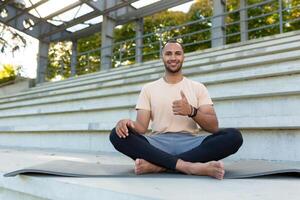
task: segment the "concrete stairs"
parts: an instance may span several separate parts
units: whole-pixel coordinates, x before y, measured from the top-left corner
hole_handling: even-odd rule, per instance
[[[115,152],[108,139],[108,134],[118,120],[124,118],[135,119],[135,106],[140,89],[146,83],[157,79],[162,76],[164,69],[161,61],[152,61],[143,64],[124,67],[78,77],[58,82],[42,84],[23,92],[0,97],[0,199],[11,200],[31,200],[52,199],[56,200],[99,199],[218,199],[228,200],[237,199],[251,200],[256,199],[295,199],[299,197],[299,178],[281,177],[282,176],[218,181],[208,177],[188,177],[179,179],[147,177],[123,178],[77,178],[30,176],[23,175],[11,178],[2,177],[4,173],[32,165],[59,159],[106,164],[133,163],[130,159]],[[239,159],[259,159],[300,161],[300,31],[288,33],[187,54],[183,68],[185,76],[205,84],[208,88],[215,105],[221,127],[237,127],[243,132],[244,144],[238,153],[226,159],[224,163]]]
[[[298,31],[216,48],[186,54],[183,70],[186,77],[203,83],[207,86],[215,105],[221,127],[236,127],[242,131],[244,138],[244,144],[241,150],[231,159],[254,159],[289,160],[300,161],[300,95],[300,32]],[[135,119],[135,106],[140,89],[146,83],[157,79],[162,76],[164,69],[162,62],[158,60],[110,70],[68,79],[60,82],[41,84],[24,92],[0,97],[0,146],[10,148],[14,147],[48,149],[72,151],[103,152],[114,152],[107,135],[119,119],[126,118]]]
[[[6,178],[1,175],[10,171],[59,159],[92,163],[113,164],[134,164],[131,160],[125,157],[110,153],[105,154],[92,152],[88,153],[60,152],[52,150],[0,149],[0,199],[7,200],[43,200],[47,199],[60,200],[97,200],[101,199],[126,200],[151,200],[155,199],[176,200],[196,200],[200,199],[211,200],[219,199],[226,200],[234,200],[238,199],[249,200],[270,200],[297,199],[299,196],[299,178],[283,176],[253,178],[249,179],[225,179],[221,181],[208,177],[189,177],[191,176],[177,178],[170,176],[158,176],[114,177],[80,178],[45,176],[32,175],[28,176],[24,175]]]

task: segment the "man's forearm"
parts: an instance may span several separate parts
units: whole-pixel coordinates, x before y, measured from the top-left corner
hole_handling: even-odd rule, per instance
[[[219,130],[217,116],[214,114],[210,113],[206,113],[202,112],[200,108],[199,108],[196,116],[192,118],[200,127],[206,131],[211,133],[215,133]]]
[[[146,133],[148,129],[147,128],[149,127],[146,128],[141,124],[139,122],[135,121],[133,121],[134,125],[134,131],[140,134],[145,134]]]

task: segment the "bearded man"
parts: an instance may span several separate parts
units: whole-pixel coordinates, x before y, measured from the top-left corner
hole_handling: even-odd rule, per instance
[[[135,162],[135,174],[156,173],[163,172],[168,170],[177,171],[186,174],[205,176],[210,176],[219,179],[223,179],[225,171],[223,162],[220,160],[237,152],[243,142],[242,134],[235,128],[219,129],[218,124],[218,120],[213,105],[213,103],[205,86],[201,83],[189,79],[183,76],[182,69],[184,58],[183,46],[176,41],[168,41],[162,49],[163,61],[165,68],[165,73],[163,77],[144,86],[141,91],[136,105],[137,115],[136,120],[126,119],[120,120],[110,134],[110,140],[114,147],[120,152],[132,158]],[[200,128],[212,134],[206,136],[198,134]],[[151,120],[152,133],[146,135],[150,120]]]

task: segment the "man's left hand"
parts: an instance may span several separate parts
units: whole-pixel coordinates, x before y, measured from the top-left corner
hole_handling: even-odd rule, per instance
[[[187,116],[191,114],[192,110],[191,105],[189,104],[187,99],[184,93],[182,92],[184,91],[180,91],[181,97],[181,99],[179,100],[173,101],[172,109],[175,116],[176,115],[180,115]]]

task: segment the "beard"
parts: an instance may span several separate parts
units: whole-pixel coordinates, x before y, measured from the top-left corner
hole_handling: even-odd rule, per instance
[[[170,73],[176,73],[180,71],[182,67],[182,64],[184,63],[180,63],[175,67],[177,68],[173,68],[169,66],[166,62],[164,62],[165,70]]]

